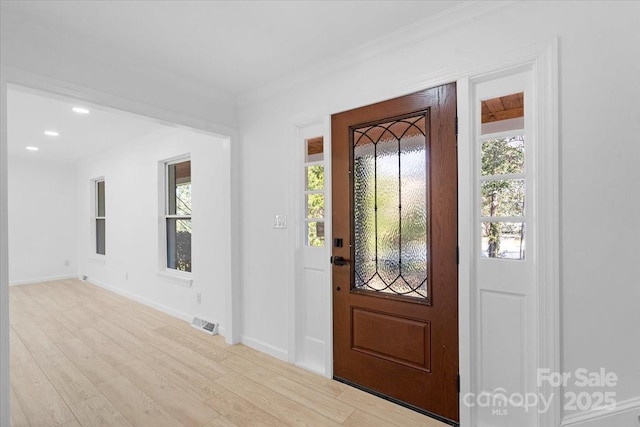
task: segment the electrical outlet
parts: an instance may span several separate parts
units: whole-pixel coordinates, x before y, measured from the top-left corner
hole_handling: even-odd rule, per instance
[[[201,304],[202,299],[202,295],[201,292],[196,292],[196,300],[198,304]]]
[[[65,260],[64,262],[64,266],[68,267],[69,265],[70,267],[70,260]]]
[[[128,280],[129,278],[128,272],[125,272],[125,280]]]

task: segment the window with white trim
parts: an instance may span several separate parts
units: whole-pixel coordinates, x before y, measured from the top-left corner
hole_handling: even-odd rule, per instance
[[[525,146],[526,136],[524,126],[524,91],[490,99],[482,100],[481,134],[478,142],[480,146],[480,176],[481,216],[481,253],[482,257],[521,260],[525,259],[525,227],[527,222],[525,204],[526,183],[525,166]]]
[[[324,149],[323,136],[305,139],[305,159],[304,163],[305,185],[304,191],[305,195],[305,216],[304,223],[306,239],[306,246],[315,247],[324,247],[325,229],[324,209],[325,205],[324,167]]]
[[[94,180],[94,192],[95,196],[94,205],[94,221],[95,243],[95,253],[101,255],[106,255],[106,205],[105,182],[104,178]]]
[[[191,161],[187,156],[179,159],[165,163],[165,232],[166,254],[166,269],[187,272],[192,272],[192,216],[191,193]]]

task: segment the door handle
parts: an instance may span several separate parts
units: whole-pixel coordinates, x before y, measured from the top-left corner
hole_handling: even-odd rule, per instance
[[[331,259],[331,261],[334,265],[339,266],[344,266],[348,264],[349,262],[349,260],[341,256],[333,256]]]

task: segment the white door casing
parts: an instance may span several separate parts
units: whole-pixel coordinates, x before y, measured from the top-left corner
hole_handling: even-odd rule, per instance
[[[460,250],[459,279],[459,321],[461,389],[460,426],[511,425],[534,425],[544,427],[556,427],[560,424],[561,390],[551,388],[548,384],[537,385],[536,370],[544,367],[555,373],[560,369],[559,281],[559,211],[558,86],[557,39],[548,43],[532,46],[491,58],[482,63],[445,70],[400,85],[393,90],[386,90],[384,100],[453,81],[457,83],[458,114],[459,122],[458,151],[459,242]],[[500,289],[500,283],[484,288],[486,279],[498,274],[491,264],[479,265],[479,188],[476,163],[475,104],[478,86],[482,83],[488,84],[481,90],[490,90],[488,83],[506,77],[525,72],[524,83],[529,93],[526,109],[529,113],[527,129],[537,146],[529,150],[527,161],[531,167],[527,176],[529,221],[527,262],[522,265],[506,265],[507,272],[512,278],[519,273],[525,280],[517,291]],[[466,406],[461,398],[500,382],[500,378],[480,377],[479,344],[484,345],[484,357],[499,353],[504,344],[521,349],[526,356],[520,365],[525,389],[547,396],[555,394],[545,413],[538,413],[537,408],[517,420],[517,412],[493,417],[475,407]],[[521,329],[526,335],[524,341],[504,342],[491,337],[492,327],[502,325],[486,311],[478,310],[481,296],[487,310],[492,304],[505,305],[513,315],[520,315]],[[326,368],[323,374],[330,378],[332,374],[332,349],[331,301],[328,295],[321,303],[327,320],[325,350]],[[299,165],[303,157],[300,130],[322,119],[305,121],[298,117],[293,121],[298,154],[293,154]],[[292,199],[301,220],[301,176],[298,166],[291,168],[291,177],[298,183],[292,186]],[[296,246],[291,295],[295,295],[301,268],[297,262],[302,259]],[[291,327],[296,328],[296,312],[305,309],[291,296]],[[296,362],[297,339],[292,329],[290,336],[290,362]],[[325,155],[330,160],[330,129],[324,129]],[[294,238],[297,246],[303,237],[298,234],[302,228],[298,226]],[[363,103],[340,106],[340,111],[367,104]],[[326,275],[324,288],[329,292],[331,286],[330,275]],[[486,316],[484,330],[480,325],[482,313]],[[332,196],[327,193],[327,212]],[[324,119],[324,128],[328,127],[328,115]],[[493,369],[490,364],[485,366],[485,371]],[[330,228],[327,223],[327,243]],[[483,332],[486,339],[480,343]],[[331,168],[327,159],[326,168]],[[497,260],[483,260],[491,263]]]

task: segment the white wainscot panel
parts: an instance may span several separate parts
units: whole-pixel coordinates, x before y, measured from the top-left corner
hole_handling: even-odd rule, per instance
[[[478,416],[478,426],[512,427],[516,425],[522,427],[535,425],[537,406],[525,409],[528,387],[525,377],[528,356],[525,349],[527,329],[526,324],[526,299],[524,295],[484,290],[480,292],[480,343],[479,347],[480,369],[478,393],[474,398]]]
[[[302,308],[299,312],[299,320],[303,320],[298,325],[302,348],[298,348],[298,354],[297,361],[300,365],[317,372],[323,372],[326,347],[324,337],[326,325],[326,316],[324,312],[323,302],[324,298],[323,286],[326,286],[325,281],[325,271],[311,268],[304,268],[303,273],[303,279],[298,288],[299,303],[298,307]]]
[[[311,337],[320,340],[324,338],[324,308],[321,303],[323,300],[323,289],[325,277],[324,271],[320,271],[315,269],[305,268],[304,273],[305,280],[304,281],[305,310],[306,324],[305,336]]]

